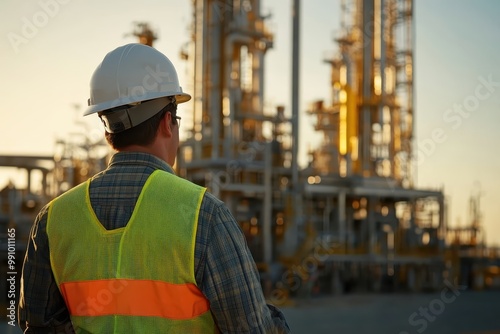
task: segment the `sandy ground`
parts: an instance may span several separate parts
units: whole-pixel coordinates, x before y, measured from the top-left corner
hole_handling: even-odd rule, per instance
[[[416,333],[435,334],[500,334],[500,291],[487,291],[479,292],[450,290],[429,294],[371,294],[332,296],[295,300],[293,305],[280,307],[285,314],[293,333],[302,334],[358,333],[383,334],[411,334]],[[0,326],[0,334],[21,334],[20,328],[10,326],[4,321]]]

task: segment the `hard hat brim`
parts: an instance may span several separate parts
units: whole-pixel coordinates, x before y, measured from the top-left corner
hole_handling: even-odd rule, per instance
[[[156,93],[151,92],[140,96],[140,98],[131,99],[130,97],[126,97],[119,99],[104,102],[94,105],[89,106],[84,112],[83,115],[84,116],[90,115],[99,112],[101,112],[118,107],[143,101],[166,97],[163,93]],[[182,92],[174,95],[176,99],[177,104],[183,103],[189,101],[192,97],[188,94]]]

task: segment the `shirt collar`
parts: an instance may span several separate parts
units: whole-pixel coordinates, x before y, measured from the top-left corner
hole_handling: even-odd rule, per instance
[[[108,167],[111,167],[113,165],[125,165],[123,164],[132,165],[147,165],[155,169],[159,169],[175,174],[173,168],[167,163],[161,159],[153,155],[148,153],[138,152],[117,152],[112,156]]]

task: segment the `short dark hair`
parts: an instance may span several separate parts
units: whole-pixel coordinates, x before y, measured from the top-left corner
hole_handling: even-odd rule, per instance
[[[124,148],[131,145],[138,145],[145,146],[152,143],[156,135],[160,123],[166,114],[168,112],[172,113],[174,125],[176,121],[175,117],[177,110],[177,103],[170,103],[166,106],[155,115],[149,119],[138,125],[124,131],[117,133],[110,133],[105,130],[105,136],[108,143],[116,150]]]

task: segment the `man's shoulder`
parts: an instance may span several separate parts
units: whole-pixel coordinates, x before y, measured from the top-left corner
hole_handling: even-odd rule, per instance
[[[67,201],[74,200],[75,197],[79,197],[85,194],[86,189],[87,190],[89,181],[88,180],[82,182],[78,184],[66,191],[60,194],[54,198],[47,204],[47,208],[53,206],[55,202],[60,201],[58,202],[64,201],[62,200]]]
[[[200,209],[201,214],[199,218],[210,221],[215,221],[219,220],[221,215],[228,211],[225,203],[207,190],[204,194],[203,197]]]
[[[204,201],[208,202],[206,203],[208,204],[217,207],[225,206],[225,203],[207,190],[204,195]]]
[[[177,175],[173,172],[171,172],[166,170],[158,169],[151,173],[150,177],[160,177],[166,180],[166,181],[174,179],[180,182],[187,184],[191,184],[200,187],[202,187],[184,178]]]

